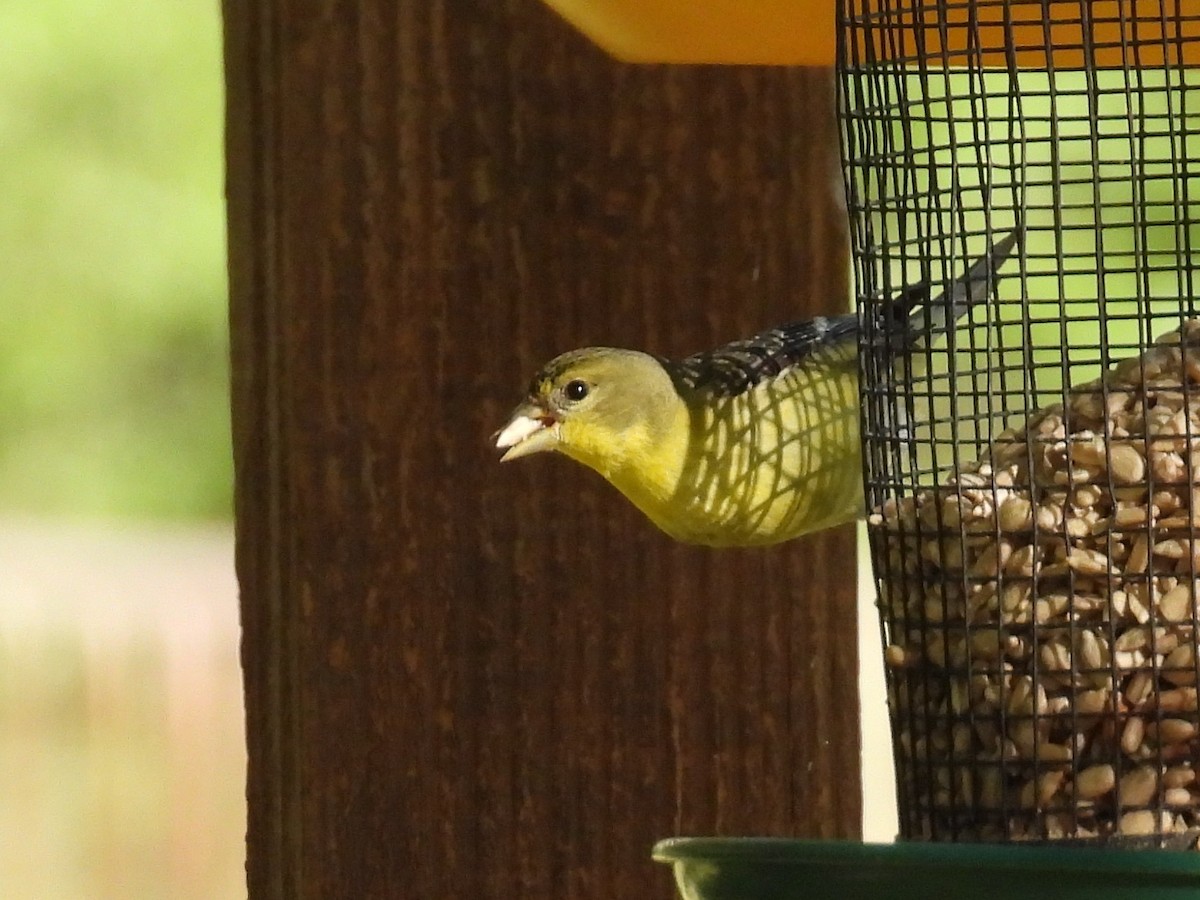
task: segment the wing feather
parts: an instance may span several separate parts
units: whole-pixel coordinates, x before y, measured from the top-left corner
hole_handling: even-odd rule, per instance
[[[707,390],[718,396],[736,396],[806,360],[823,349],[847,341],[858,341],[859,322],[855,313],[831,317],[822,317],[769,329],[749,339],[734,342],[712,351],[696,354],[675,362],[660,360],[679,386],[691,390]],[[883,332],[896,342],[893,352],[908,353],[933,336],[944,333],[959,318],[990,295],[999,276],[999,271],[1022,235],[1019,228],[1006,235],[951,285],[950,293],[931,300],[931,285],[923,283],[906,288],[876,313],[878,317],[873,330]]]
[[[691,390],[706,390],[720,396],[736,396],[810,358],[822,349],[844,341],[856,339],[858,328],[857,315],[847,314],[834,317],[819,317],[766,330],[751,338],[730,343],[712,351],[696,354],[674,362],[663,361],[664,365],[679,385]]]

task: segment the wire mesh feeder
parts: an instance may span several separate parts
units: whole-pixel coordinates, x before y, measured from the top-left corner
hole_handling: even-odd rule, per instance
[[[864,464],[888,683],[902,838],[957,841],[1068,841],[1192,848],[1200,831],[1197,612],[1200,542],[1200,317],[1193,249],[1200,250],[1200,70],[1200,4],[1164,0],[841,0],[839,39],[841,110],[862,338]],[[1023,228],[1023,243],[970,314],[906,355],[881,309],[908,284],[925,281],[945,289],[1004,235]]]

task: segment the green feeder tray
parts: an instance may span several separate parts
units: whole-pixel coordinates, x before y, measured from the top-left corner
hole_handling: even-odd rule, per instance
[[[662,841],[654,847],[654,859],[671,865],[683,900],[908,900],[1117,900],[1197,900],[1200,896],[1200,852],[1114,850],[1033,846],[910,843],[884,844],[756,838],[675,838]]]

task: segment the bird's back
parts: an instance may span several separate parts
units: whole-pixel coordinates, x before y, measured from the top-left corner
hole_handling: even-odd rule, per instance
[[[793,367],[804,364],[825,349],[857,337],[857,317],[851,314],[834,317],[821,317],[768,329],[748,339],[732,342],[712,351],[695,354],[678,361],[665,363],[681,392],[701,390],[715,396],[737,396]]]
[[[659,525],[684,541],[718,545],[770,544],[853,518],[861,505],[857,396],[855,317],[842,316],[775,328],[751,338],[666,365],[691,413],[688,453],[676,493],[668,506],[673,520]]]

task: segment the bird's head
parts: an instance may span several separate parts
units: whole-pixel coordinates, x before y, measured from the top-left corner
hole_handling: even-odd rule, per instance
[[[506,461],[544,451],[559,451],[605,473],[616,467],[629,449],[645,439],[653,439],[655,431],[668,427],[667,410],[677,396],[667,372],[659,361],[646,353],[608,348],[588,348],[563,354],[544,366],[533,380],[526,400],[515,409],[505,426],[494,435],[496,447],[505,451],[501,459]]]

